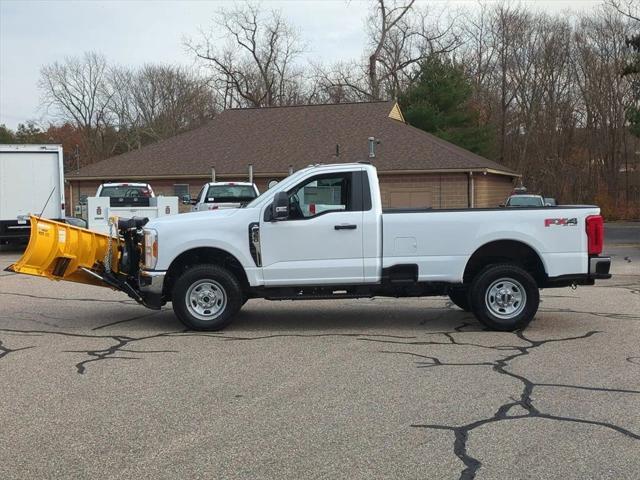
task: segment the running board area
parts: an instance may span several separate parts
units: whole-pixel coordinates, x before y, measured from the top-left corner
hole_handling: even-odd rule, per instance
[[[276,287],[263,289],[262,293],[263,298],[269,300],[307,300],[314,299],[318,300],[331,299],[347,299],[372,297],[373,293],[370,289],[361,287],[336,288],[318,287],[296,288],[283,287],[281,288]]]

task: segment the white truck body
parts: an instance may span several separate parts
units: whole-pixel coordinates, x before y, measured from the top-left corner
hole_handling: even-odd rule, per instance
[[[28,214],[41,215],[44,219],[65,219],[65,209],[63,151],[60,145],[26,145],[0,145],[0,241],[29,237]]]
[[[248,298],[294,299],[448,295],[457,306],[470,311],[489,328],[511,330],[524,327],[534,316],[539,304],[539,289],[580,284],[594,285],[595,280],[609,278],[610,258],[600,256],[603,246],[603,222],[598,206],[581,206],[444,210],[383,210],[375,166],[360,163],[313,166],[291,175],[243,208],[198,212],[154,219],[142,230],[141,268],[126,271],[140,302],[154,309],[171,300],[176,314],[188,327],[200,329],[223,329]]]
[[[155,270],[168,270],[172,262],[186,250],[201,247],[222,249],[234,255],[245,268],[250,286],[267,286],[375,283],[381,281],[382,269],[398,264],[417,264],[419,281],[462,282],[465,267],[472,254],[481,246],[497,240],[514,240],[530,245],[539,255],[549,277],[588,273],[588,263],[584,218],[600,213],[597,207],[526,209],[483,209],[407,211],[383,211],[379,195],[372,195],[372,208],[368,211],[335,211],[303,221],[264,222],[264,215],[276,192],[288,188],[307,176],[325,172],[348,171],[358,168],[368,173],[372,192],[378,192],[378,184],[373,167],[364,165],[328,165],[301,170],[261,196],[253,203],[242,209],[185,214],[178,218],[168,218],[152,221],[146,227],[158,230],[160,255]],[[262,266],[256,266],[251,255],[247,238],[247,226],[253,222],[260,222]],[[575,228],[545,227],[544,220],[549,217],[579,217]],[[355,230],[334,230],[334,226],[346,223],[357,225]]]

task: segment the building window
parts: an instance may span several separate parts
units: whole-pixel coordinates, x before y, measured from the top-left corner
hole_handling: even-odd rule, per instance
[[[173,185],[174,189],[174,196],[176,196],[180,199],[182,199],[186,196],[189,195],[189,184],[175,184]]]

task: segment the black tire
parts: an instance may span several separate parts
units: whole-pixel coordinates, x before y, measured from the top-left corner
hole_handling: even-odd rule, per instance
[[[172,301],[174,312],[183,324],[189,328],[196,330],[212,331],[219,330],[229,325],[242,306],[244,297],[240,284],[235,276],[227,270],[216,265],[208,264],[189,268],[175,282],[172,295]],[[193,301],[188,301],[188,295]]]
[[[471,307],[470,302],[468,296],[467,290],[463,288],[457,288],[449,291],[449,297],[452,302],[461,309],[467,312],[471,312]]]
[[[490,329],[502,331],[513,331],[526,327],[536,314],[539,304],[539,290],[535,280],[527,271],[515,265],[509,264],[489,265],[475,277],[472,284],[469,297],[472,310],[477,319]]]

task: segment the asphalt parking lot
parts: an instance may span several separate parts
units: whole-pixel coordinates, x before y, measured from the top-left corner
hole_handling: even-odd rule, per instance
[[[485,332],[472,316],[455,308],[445,298],[285,302],[250,301],[230,328],[220,333],[186,332],[168,308],[159,312],[148,311],[118,293],[97,287],[53,282],[0,271],[0,462],[3,478],[384,478],[405,479],[485,478],[560,478],[637,479],[640,464],[640,235],[632,234],[605,247],[614,256],[613,279],[589,288],[545,290],[536,320],[522,333]],[[17,258],[20,252],[5,249],[0,254],[1,270]]]

